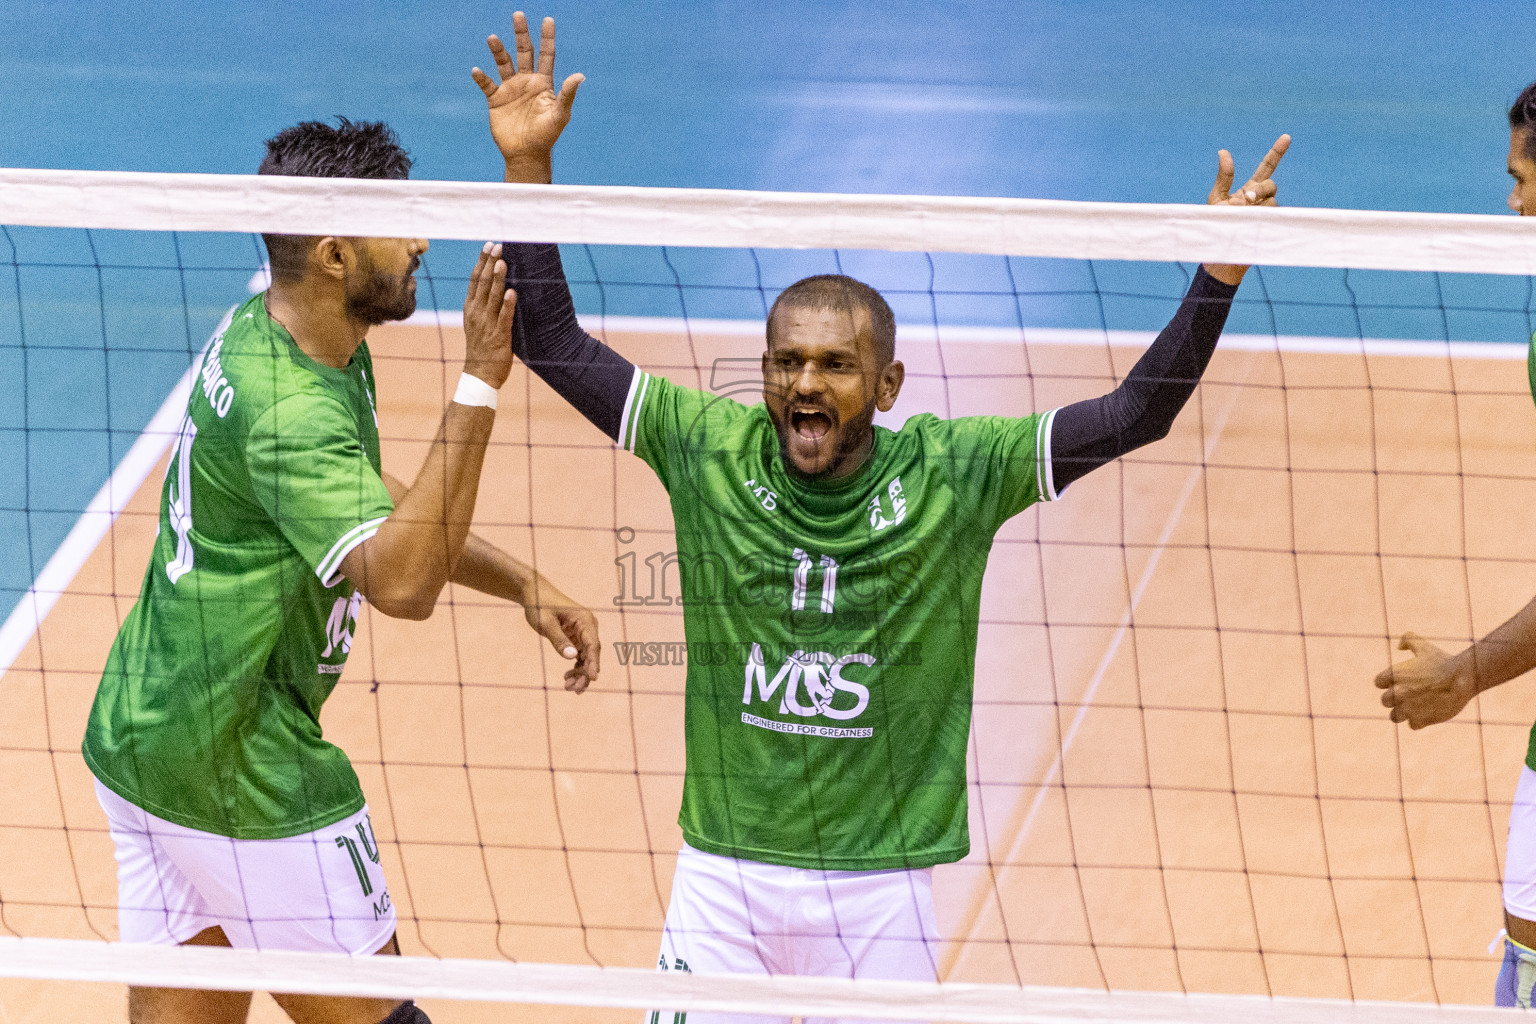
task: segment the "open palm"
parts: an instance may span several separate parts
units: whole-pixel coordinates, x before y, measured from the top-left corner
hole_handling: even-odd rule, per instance
[[[514,13],[515,61],[497,35],[488,36],[487,42],[495,62],[500,82],[494,82],[488,74],[476,66],[471,73],[486,97],[493,140],[507,161],[532,158],[545,160],[570,118],[572,105],[584,76],[575,73],[565,80],[558,94],[554,90],[555,44],[555,26],[552,18],[544,18],[541,28],[541,40],[536,62],[526,16],[521,11]]]

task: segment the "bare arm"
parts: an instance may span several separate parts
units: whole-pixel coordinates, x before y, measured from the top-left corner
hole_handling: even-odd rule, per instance
[[[452,578],[463,551],[473,513],[485,451],[494,422],[493,408],[450,403],[428,456],[413,485],[399,497],[395,509],[372,538],[352,550],[342,561],[341,568],[374,607],[393,617],[423,619],[429,616],[443,587]],[[499,257],[501,247],[487,245],[477,262],[465,308],[466,357],[465,372],[498,389],[509,375],[512,357],[510,341],[515,295],[504,287],[505,264]]]
[[[1384,691],[1380,700],[1389,709],[1392,722],[1406,722],[1415,730],[1453,719],[1476,695],[1515,678],[1536,667],[1536,598],[1510,619],[1457,655],[1448,655],[1443,649],[1411,632],[1403,635],[1398,649],[1411,651],[1414,657],[1383,670],[1375,679],[1376,686]]]
[[[470,534],[452,580],[457,584],[522,605],[529,626],[549,640],[561,657],[575,662],[564,674],[566,689],[579,694],[599,675],[601,650],[597,622],[591,611],[575,602],[539,573],[483,539]]]
[[[561,657],[575,661],[564,675],[566,689],[579,694],[598,677],[600,669],[600,642],[597,622],[592,612],[568,597],[534,569],[470,531],[450,578],[455,584],[522,605],[529,626],[549,640]],[[382,478],[391,495],[398,503],[408,492],[406,484],[386,472]]]

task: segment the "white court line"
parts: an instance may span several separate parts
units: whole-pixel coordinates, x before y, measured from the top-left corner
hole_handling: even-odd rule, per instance
[[[1030,834],[1052,784],[1063,769],[1064,757],[1073,744],[1089,711],[1093,709],[1093,700],[1122,644],[1130,632],[1136,609],[1154,575],[1163,554],[1203,473],[1203,467],[1209,460],[1237,404],[1235,395],[1214,425],[1214,430],[1204,446],[1201,465],[1192,468],[1141,574],[1130,595],[1115,632],[1079,701],[1078,710],[1062,739],[1021,823],[1015,824],[1011,821],[1001,830],[1000,837],[1013,834],[1005,858],[994,863],[1012,864]],[[969,938],[979,918],[987,893],[984,889],[974,895],[960,931],[963,940]],[[949,974],[959,961],[963,947],[957,943],[946,958],[943,974]]]
[[[822,977],[705,974],[620,967],[415,957],[374,957],[194,946],[171,947],[78,940],[0,937],[0,977],[127,983],[142,986],[398,998],[429,998],[688,1012],[711,1011],[783,1016],[962,1022],[966,1024],[1320,1024],[1492,1024],[1523,1011],[1495,1008],[1257,996],[1087,990],[992,984],[862,980]]]
[[[1203,477],[1203,467],[1209,460],[1237,404],[1237,399],[1234,395],[1217,422],[1203,452],[1201,466],[1192,468],[1141,575],[1134,588],[1116,630],[1080,700],[1080,706],[1069,727],[1003,863],[1011,863],[1029,834],[1051,784],[1062,770],[1064,754],[1071,748],[1086,716],[1092,708],[1094,697],[1125,638],[1129,635],[1135,612],[1156,571],[1157,567],[1195,489]]]
[[[103,486],[94,497],[0,628],[0,681],[23,652],[57,602],[106,535],[118,517],[172,443],[191,395],[199,359],[192,362]]]

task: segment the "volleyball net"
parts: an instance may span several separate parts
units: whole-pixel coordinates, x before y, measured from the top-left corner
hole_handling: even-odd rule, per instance
[[[81,981],[423,997],[434,1019],[632,1020],[639,1007],[916,1020],[1422,1019],[1493,1012],[1403,1005],[1490,1002],[1506,830],[1536,702],[1519,681],[1482,695],[1455,720],[1415,734],[1389,723],[1372,681],[1410,629],[1455,652],[1536,595],[1536,414],[1523,361],[1536,318],[1536,232],[1517,218],[1040,201],[0,170],[0,789],[0,980],[0,996],[82,1017],[120,1012],[120,992]],[[765,313],[781,289],[807,274],[843,272],[877,287],[894,308],[907,382],[884,426],[926,411],[946,417],[1039,412],[1111,390],[1174,312],[1200,261],[1252,263],[1211,366],[1169,436],[1073,483],[1060,502],[1028,509],[998,533],[983,592],[969,756],[970,856],[935,870],[941,985],[652,972],[682,833],[684,606],[670,507],[657,480],[518,364],[503,394],[476,510],[476,531],[530,564],[598,616],[605,658],[600,681],[580,697],[562,690],[563,664],[510,605],[451,585],[424,623],[360,613],[348,663],[321,719],[362,778],[406,961],[118,945],[113,847],[78,746],[109,646],[137,595],[156,530],[164,467],[209,338],[229,309],[266,285],[259,232],[429,238],[413,317],[370,332],[385,470],[412,478],[460,372],[465,278],[484,239],[558,242],[583,326],[649,373],[738,399],[760,385]]]

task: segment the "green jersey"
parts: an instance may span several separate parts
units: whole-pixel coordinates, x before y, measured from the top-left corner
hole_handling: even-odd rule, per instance
[[[260,294],[232,313],[202,356],[198,381],[176,439],[162,492],[159,531],[137,603],[126,617],[107,660],[84,738],[83,755],[97,778],[128,801],[178,825],[240,839],[280,838],[311,831],[353,814],[363,806],[362,790],[344,753],[321,737],[319,710],[337,682],[349,650],[362,598],[339,572],[344,556],[375,533],[393,507],[381,478],[371,359],[365,342],[342,370],[309,359],[266,311]]]
[[[822,483],[789,475],[767,409],[680,387],[637,370],[618,441],[650,464],[668,491],[676,525],[677,557],[688,657],[685,697],[686,772],[680,820],[687,843],[708,852],[783,865],[844,870],[913,868],[958,860],[968,853],[966,766],[982,579],[995,533],[1008,518],[1052,494],[1047,447],[1051,414],[1023,417],[911,418],[898,433],[878,427],[868,463],[847,478]]]

